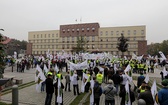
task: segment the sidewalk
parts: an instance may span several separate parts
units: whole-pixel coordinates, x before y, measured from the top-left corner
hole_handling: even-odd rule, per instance
[[[44,105],[45,101],[46,94],[45,92],[39,93],[36,91],[36,85],[32,85],[32,86],[24,88],[19,90],[19,105]],[[27,70],[26,69],[24,73],[16,72],[16,70],[13,71],[15,72],[11,72],[11,67],[9,67],[5,69],[4,77],[5,75],[5,77],[9,77],[14,76],[14,78],[18,78],[23,79],[23,83],[25,83],[29,82],[34,81],[35,77],[35,68],[33,69]],[[65,90],[63,94],[64,100],[63,98],[64,104],[64,105],[68,105],[77,97],[73,95],[73,91],[72,91],[73,89],[71,85],[71,92],[65,92]],[[12,101],[12,93],[8,93],[10,94],[3,95],[1,98],[1,101],[3,101],[7,103],[11,103]],[[52,103],[52,105],[56,104],[55,103],[55,94],[53,94]],[[63,85],[65,81],[65,79],[63,79]],[[80,86],[79,84],[79,88],[80,90]],[[16,69],[15,67],[14,69]],[[80,85],[80,82],[79,83]]]

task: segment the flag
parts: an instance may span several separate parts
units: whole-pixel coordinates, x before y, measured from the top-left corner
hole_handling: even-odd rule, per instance
[[[45,81],[46,78],[43,72],[42,73],[42,69],[38,66],[40,65],[37,65],[36,70],[35,78],[36,86],[36,91],[39,92],[40,92],[41,88],[41,84],[44,80]]]
[[[130,82],[132,81],[132,72],[130,64],[129,63],[124,71],[126,75]]]
[[[163,60],[166,60],[166,58],[164,54],[160,51],[159,52],[159,53]]]
[[[147,83],[149,82],[149,75],[147,74],[144,81]]]
[[[158,94],[157,90],[156,81],[155,79],[153,82],[152,88],[151,86],[151,91],[154,101],[154,105],[158,105],[158,96],[157,92]]]
[[[125,87],[126,94],[125,99],[125,105],[131,105],[130,94],[129,83],[127,79]]]
[[[90,101],[90,105],[94,105],[94,89],[93,91],[94,85],[94,80],[93,79],[90,81],[91,85],[91,90]]]
[[[45,63],[44,66],[44,71],[46,75],[49,71]]]
[[[81,90],[81,91],[83,94],[85,90],[85,86],[89,78],[83,71],[82,81]]]
[[[57,101],[58,103],[62,103],[62,90],[61,85],[61,81],[58,77],[58,90]]]
[[[163,77],[167,76],[168,75],[168,71],[167,73],[165,66],[162,71],[163,73]]]

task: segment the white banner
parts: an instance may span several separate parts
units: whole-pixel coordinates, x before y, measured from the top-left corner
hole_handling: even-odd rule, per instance
[[[69,61],[70,66],[70,70],[81,70],[89,68],[88,67],[87,60],[85,60],[85,61],[79,64],[75,64]]]

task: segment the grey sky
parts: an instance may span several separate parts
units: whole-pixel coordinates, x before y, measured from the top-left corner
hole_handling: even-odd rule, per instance
[[[55,30],[59,30],[59,25],[80,23],[80,19],[82,19],[82,23],[86,23],[97,22],[99,23],[101,27],[127,26],[142,25],[146,25],[146,38],[148,41],[148,45],[152,42],[161,42],[164,40],[168,40],[168,0],[0,0],[0,28],[3,28],[5,31],[1,33],[9,37],[21,40],[28,40],[28,31]],[[75,21],[77,18],[78,22]]]

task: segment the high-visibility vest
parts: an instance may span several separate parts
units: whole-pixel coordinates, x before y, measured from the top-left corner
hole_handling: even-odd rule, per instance
[[[57,77],[57,78],[61,79],[61,74],[60,73],[56,75]]]
[[[103,75],[99,73],[96,75],[96,80],[97,80],[99,84],[101,84],[103,80]]]
[[[87,74],[88,77],[87,82],[90,82],[90,74]]]

